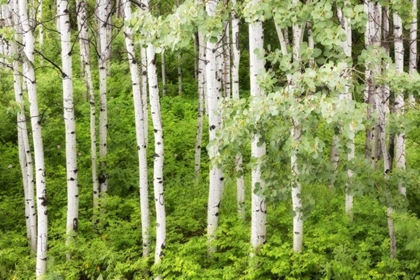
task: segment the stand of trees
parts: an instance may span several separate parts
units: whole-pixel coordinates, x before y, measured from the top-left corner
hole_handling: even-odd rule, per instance
[[[380,2],[275,0],[154,2],[133,0],[107,1],[40,1],[13,0],[0,3],[0,117],[0,151],[3,160],[0,166],[0,279],[178,279],[284,279],[413,279],[420,275],[420,249],[418,173],[420,150],[417,144],[419,113],[416,100],[420,91],[420,77],[417,71],[417,1]]]

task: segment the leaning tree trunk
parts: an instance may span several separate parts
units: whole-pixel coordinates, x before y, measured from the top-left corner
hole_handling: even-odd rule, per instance
[[[251,143],[251,156],[256,159],[256,165],[252,169],[251,196],[252,200],[251,221],[251,245],[253,249],[251,256],[257,253],[259,248],[263,245],[266,240],[266,214],[267,206],[264,197],[256,193],[254,193],[260,189],[264,192],[265,186],[264,180],[261,177],[261,158],[266,154],[266,147],[265,143],[259,146],[260,138],[263,137],[259,134],[255,134],[252,138]],[[256,101],[259,98],[263,95],[262,91],[258,83],[258,75],[264,71],[264,59],[256,55],[257,51],[261,52],[264,50],[263,29],[263,25],[261,21],[257,21],[249,23],[249,42],[250,64],[250,80],[251,94]]]
[[[239,33],[239,27],[240,21],[235,9],[237,9],[236,4],[236,0],[232,1],[233,8],[231,13],[232,17],[231,25],[232,31],[232,65],[231,69],[232,87],[232,98],[239,101],[239,68],[240,56]],[[235,158],[236,169],[239,173],[236,181],[237,195],[237,207],[239,216],[243,222],[245,219],[245,189],[243,171],[243,165],[242,154],[238,153]]]
[[[71,240],[70,236],[75,235],[78,229],[78,209],[79,202],[78,198],[79,194],[78,188],[76,140],[76,127],[74,109],[73,93],[72,70],[72,55],[71,32],[69,12],[70,9],[68,0],[61,0],[57,2],[58,8],[58,14],[60,26],[62,69],[63,98],[66,148],[66,160],[67,182],[67,197],[68,201],[67,208],[67,221],[66,225],[67,243]]]
[[[22,36],[25,56],[23,66],[23,73],[27,87],[30,106],[30,114],[33,140],[35,161],[36,179],[36,188],[38,219],[37,253],[36,270],[36,276],[41,279],[46,274],[47,248],[47,243],[48,239],[47,230],[48,221],[47,208],[44,156],[42,136],[41,117],[39,113],[36,86],[36,81],[34,67],[34,47],[35,43],[32,29],[29,24],[27,5],[26,0],[19,0],[19,17],[21,25]]]
[[[124,19],[125,23],[124,30],[125,40],[131,76],[135,114],[136,134],[138,155],[139,159],[139,185],[142,232],[143,256],[148,257],[150,250],[150,239],[149,235],[150,227],[148,197],[147,162],[147,145],[145,131],[147,128],[147,124],[145,121],[143,106],[146,101],[142,97],[141,86],[141,82],[139,74],[138,62],[134,48],[132,28],[128,25],[132,17],[131,12],[131,2],[124,0],[123,3]]]
[[[220,85],[218,81],[216,54],[219,45],[209,41],[206,44],[206,87],[209,121],[209,140],[210,142],[216,139],[216,130],[221,128],[221,117],[218,113],[218,102],[221,98],[221,92]],[[212,163],[210,166],[209,183],[209,196],[208,201],[207,224],[208,248],[208,253],[212,253],[216,251],[216,248],[213,243],[216,238],[216,234],[218,227],[218,222],[221,200],[221,195],[223,188],[224,180],[221,168]],[[206,10],[209,17],[214,16],[218,1],[208,1],[206,4]],[[209,158],[212,159],[216,156],[218,148],[215,144],[209,148]]]

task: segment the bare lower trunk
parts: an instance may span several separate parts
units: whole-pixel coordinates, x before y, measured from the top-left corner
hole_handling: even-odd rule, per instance
[[[216,54],[218,47],[217,43],[207,42],[206,53],[206,86],[207,100],[209,119],[209,141],[213,141],[216,137],[216,130],[221,128],[221,118],[218,111],[220,109],[218,104],[221,98],[220,77],[218,71]],[[220,208],[222,189],[223,191],[224,180],[221,169],[215,165],[211,163],[209,178],[209,196],[208,203],[207,224],[208,246],[208,253],[210,254],[216,251],[216,248],[213,243],[216,238],[216,234],[218,227],[218,220]],[[213,16],[215,13],[217,2],[206,2],[206,11],[209,16]],[[217,153],[218,147],[214,144],[209,150],[209,158],[211,159],[215,157]]]
[[[34,194],[34,180],[33,167],[34,169],[28,134],[27,122],[24,111],[25,111],[23,93],[22,89],[20,69],[21,67],[19,62],[16,58],[12,63],[13,69],[15,100],[19,108],[17,115],[18,142],[19,144],[19,157],[21,166],[24,189],[25,201],[25,214],[27,229],[27,234],[28,242],[34,254],[37,250],[37,235],[36,214]],[[18,15],[17,0],[10,3],[11,14],[10,15],[11,26],[14,26],[16,31],[15,36],[15,41],[11,41],[11,53],[13,57],[18,57],[18,50],[16,42],[20,42],[21,40],[20,36],[21,32]]]
[[[26,57],[24,61],[23,70],[28,92],[30,107],[30,114],[35,158],[36,182],[36,195],[37,199],[38,223],[37,250],[36,273],[37,278],[41,279],[46,274],[47,248],[48,237],[47,230],[48,221],[47,210],[47,201],[45,175],[45,171],[44,156],[42,136],[41,118],[39,113],[37,97],[35,73],[34,68],[34,48],[35,42],[31,27],[29,25],[27,7],[27,3],[25,0],[21,0],[19,3],[19,16],[23,37],[24,52]]]
[[[202,137],[203,125],[204,109],[205,87],[205,77],[204,79],[205,71],[205,59],[204,36],[200,33],[197,40],[199,45],[198,54],[199,59],[198,60],[198,68],[197,72],[198,80],[198,104],[197,127],[196,135],[195,156],[195,162],[194,166],[195,176],[195,182],[197,183],[199,179],[200,170],[201,166],[201,155]]]
[[[144,110],[143,108],[144,104],[148,100],[144,100],[141,90],[141,82],[138,70],[138,60],[134,48],[134,44],[132,39],[133,35],[132,28],[126,23],[124,30],[125,40],[131,76],[135,114],[136,134],[138,155],[139,159],[139,182],[140,202],[142,230],[142,244],[143,256],[148,257],[150,250],[150,239],[149,235],[150,227],[149,215],[148,196],[147,160],[147,145],[145,131],[147,127],[147,123],[145,123]],[[131,21],[131,5],[129,1],[123,0],[124,21],[127,23]]]
[[[261,176],[261,158],[265,156],[266,150],[265,144],[259,145],[261,135],[257,134],[252,138],[251,149],[251,156],[257,160],[256,166],[252,170],[251,196],[252,200],[251,225],[251,245],[253,249],[251,256],[257,253],[259,248],[263,245],[266,240],[266,215],[267,205],[264,197],[254,192],[258,191],[260,192],[265,190],[265,184]],[[258,83],[258,75],[264,71],[264,60],[260,58],[256,55],[257,51],[263,51],[263,26],[261,21],[258,21],[250,23],[249,28],[250,77],[251,95],[256,99],[262,95],[263,95]]]

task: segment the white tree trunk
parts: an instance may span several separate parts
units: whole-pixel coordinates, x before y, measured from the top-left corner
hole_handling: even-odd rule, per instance
[[[261,135],[257,134],[253,136],[251,143],[251,156],[257,160],[257,165],[252,169],[251,198],[252,196],[251,229],[251,245],[254,251],[251,256],[258,251],[258,248],[263,245],[266,239],[266,214],[267,206],[264,197],[256,194],[257,186],[264,191],[266,185],[261,177],[261,168],[260,164],[261,159],[266,153],[266,144],[258,145]],[[251,95],[256,99],[263,94],[258,83],[257,76],[264,71],[264,59],[258,57],[255,50],[264,51],[263,40],[263,26],[261,21],[257,21],[249,24],[249,36],[250,70],[250,79]]]
[[[338,7],[337,12],[340,23],[346,35],[346,41],[343,42],[342,45],[346,57],[351,58],[352,54],[352,37],[351,24],[350,19],[346,18],[340,8]],[[348,188],[346,186],[345,203],[345,212],[349,215],[351,220],[353,219],[352,211],[353,209],[353,195],[348,192]],[[350,91],[349,92],[351,81],[351,77],[346,77],[348,78],[348,82],[345,88],[345,92],[341,93],[341,97],[345,102],[351,100],[352,98]],[[348,161],[353,160],[354,156],[355,147],[353,138],[351,144],[349,148],[350,152],[349,152],[347,157]],[[353,171],[348,169],[347,174],[348,178],[351,178],[353,175]]]
[[[239,73],[240,53],[239,30],[239,25],[240,23],[239,18],[235,11],[236,5],[236,0],[232,0],[233,8],[231,13],[232,17],[231,25],[232,37],[232,48],[231,52],[232,56],[231,74],[232,80],[232,98],[237,100],[240,98],[239,91]],[[239,153],[235,159],[236,169],[240,174],[236,181],[237,195],[237,207],[239,216],[243,222],[245,219],[245,188],[243,172],[243,165],[242,154]]]
[[[57,2],[57,12],[59,19],[60,26],[61,44],[62,72],[63,96],[64,115],[66,147],[66,160],[67,182],[67,197],[68,201],[67,208],[67,220],[66,233],[68,236],[67,242],[70,241],[70,235],[74,235],[77,231],[78,227],[78,213],[79,195],[78,188],[76,140],[76,128],[73,97],[72,70],[72,54],[71,33],[69,11],[70,9],[68,0],[61,0]]]
[[[231,79],[230,75],[231,69],[231,64],[230,33],[230,25],[228,21],[225,28],[225,33],[223,37],[223,57],[224,61],[223,66],[223,88],[225,93],[225,97],[227,98],[231,98]]]
[[[303,227],[302,212],[301,189],[301,185],[299,181],[299,168],[297,160],[297,149],[295,149],[291,157],[291,168],[292,174],[294,178],[292,188],[292,204],[294,213],[293,224],[293,252],[301,252],[303,248]],[[300,63],[300,47],[302,40],[302,35],[303,31],[300,25],[295,24],[293,27],[293,57],[294,63]],[[300,124],[298,120],[292,120],[293,127],[291,133],[292,140],[298,143],[300,142],[301,130]],[[298,0],[293,0],[294,4]]]
[[[107,132],[108,128],[107,113],[107,82],[108,64],[107,62],[109,58],[109,45],[110,45],[108,32],[110,23],[110,16],[109,12],[110,8],[110,2],[107,0],[97,0],[98,17],[99,41],[99,55],[98,59],[99,65],[99,83],[100,105],[99,128],[99,155],[101,163],[101,166],[99,174],[99,187],[101,195],[106,195],[108,188],[108,175],[106,169],[106,163],[104,159],[107,154]]]
[[[418,31],[417,24],[417,0],[411,0],[412,4],[412,10],[413,20],[410,25],[409,48],[409,73],[411,74],[417,71],[417,29]],[[415,99],[412,93],[409,93],[409,101],[411,105],[415,105]]]
[[[204,108],[205,86],[205,79],[204,75],[205,67],[205,49],[204,38],[203,33],[199,32],[197,41],[199,46],[198,49],[198,64],[197,68],[198,88],[198,104],[197,127],[196,134],[195,157],[194,169],[195,177],[195,182],[197,183],[199,179],[201,164],[201,156],[202,136],[203,126]]]
[[[19,15],[22,31],[24,50],[24,62],[23,73],[27,85],[30,107],[30,114],[33,140],[35,160],[36,180],[36,192],[37,200],[38,222],[37,250],[36,273],[37,278],[41,279],[46,272],[47,250],[47,243],[48,239],[47,228],[48,221],[47,208],[44,156],[42,136],[41,118],[39,113],[36,88],[36,81],[34,67],[34,48],[35,42],[31,27],[29,25],[27,6],[27,0],[19,0]]]
[[[149,89],[150,103],[154,132],[154,141],[155,145],[154,158],[154,173],[153,177],[154,195],[156,211],[156,236],[155,259],[155,264],[159,263],[162,258],[163,258],[166,239],[166,219],[164,199],[163,174],[164,153],[163,130],[161,118],[160,104],[158,83],[156,65],[156,56],[154,46],[149,43],[147,47],[147,70]],[[143,2],[147,8],[149,4],[148,0],[143,1]],[[161,278],[159,275],[157,278]]]
[[[90,52],[88,28],[88,22],[86,6],[87,5],[86,0],[76,1],[77,9],[77,16],[80,46],[80,57],[84,72],[84,79],[86,84],[86,88],[89,94],[90,112],[90,131],[91,153],[91,172],[92,176],[93,198],[94,215],[93,220],[94,226],[96,223],[96,213],[98,208],[99,196],[100,191],[97,170],[97,147],[96,143],[97,139],[96,126],[96,117],[95,98],[90,61]]]
[[[33,163],[28,134],[27,121],[25,115],[24,101],[21,80],[21,67],[19,62],[16,58],[12,63],[13,69],[15,100],[20,108],[17,114],[17,123],[19,146],[19,157],[21,165],[25,198],[25,212],[28,242],[34,254],[37,250],[37,235],[36,214],[34,194],[34,186]],[[9,13],[11,24],[15,29],[15,41],[10,41],[12,57],[17,57],[18,53],[17,42],[21,42],[21,29],[19,22],[18,1],[15,0],[10,3],[10,13]]]
[[[38,40],[39,46],[42,46],[44,41],[44,28],[43,24],[39,24],[38,26],[37,24],[38,32]],[[38,22],[42,22],[42,18],[43,0],[38,0],[37,3],[36,11],[37,13],[37,20]]]
[[[206,45],[206,87],[209,122],[209,142],[213,141],[216,137],[216,130],[221,128],[221,117],[218,113],[218,104],[221,99],[221,93],[220,82],[218,82],[218,72],[216,54],[218,44],[208,41]],[[209,193],[207,219],[208,251],[210,254],[216,251],[216,247],[212,244],[216,237],[221,200],[221,196],[224,180],[221,168],[211,163],[209,178]],[[206,9],[208,16],[214,16],[218,1],[208,1],[206,4]],[[218,147],[214,144],[209,150],[209,158],[211,159],[215,157],[217,153]]]
[[[402,30],[403,28],[401,19],[398,15],[394,13],[393,17],[394,23],[394,33],[395,43],[394,52],[396,68],[396,72],[403,73],[404,69],[404,57],[403,34]],[[405,133],[401,133],[396,135],[395,140],[395,160],[397,168],[406,169],[405,143]],[[404,96],[402,92],[396,92],[396,96],[394,102],[394,110],[396,114],[401,115],[403,114],[405,104],[404,100]],[[398,187],[400,193],[405,196],[406,194],[406,189],[403,185],[402,181],[400,181]]]
[[[166,51],[162,50],[161,55],[161,66],[162,84],[162,95],[166,95],[166,67],[165,56],[165,52]]]
[[[138,60],[137,60],[134,48],[132,28],[126,23],[129,23],[132,17],[131,12],[131,3],[127,0],[123,0],[124,21],[126,22],[124,29],[125,41],[129,63],[131,76],[135,114],[136,132],[137,146],[139,161],[139,181],[140,201],[142,232],[143,256],[148,256],[150,251],[150,239],[149,235],[150,227],[148,197],[147,162],[147,145],[145,133],[145,129],[147,129],[147,123],[145,123],[144,112],[143,108],[144,104],[148,100],[143,100],[141,89],[141,82],[138,70]]]
[[[154,190],[154,195],[156,210],[156,240],[155,263],[158,263],[163,256],[164,255],[163,250],[165,248],[166,234],[166,220],[164,200],[163,175],[163,161],[164,153],[163,134],[161,118],[159,94],[157,77],[156,68],[155,53],[153,45],[149,44],[147,48],[148,72],[150,103],[154,132],[155,151],[154,156],[154,176],[153,180]]]

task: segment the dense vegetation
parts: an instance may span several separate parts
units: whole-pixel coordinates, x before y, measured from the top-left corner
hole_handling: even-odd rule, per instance
[[[295,253],[292,249],[292,219],[294,215],[285,170],[290,169],[289,154],[278,155],[278,160],[264,166],[268,183],[270,177],[279,186],[262,195],[267,195],[267,240],[260,250],[257,258],[250,258],[250,207],[252,161],[248,139],[235,139],[235,135],[228,136],[235,144],[226,145],[220,159],[225,169],[225,185],[216,242],[217,251],[209,256],[206,230],[209,160],[207,156],[208,132],[204,129],[203,156],[199,181],[194,180],[194,159],[197,118],[197,82],[193,75],[195,54],[192,48],[184,50],[180,62],[176,52],[166,54],[167,95],[160,97],[165,140],[164,182],[167,231],[165,254],[160,265],[153,265],[153,257],[142,257],[142,245],[139,207],[137,150],[130,74],[125,52],[122,32],[115,28],[108,82],[109,152],[106,158],[110,189],[102,202],[103,208],[99,222],[93,226],[92,190],[90,158],[89,104],[78,60],[73,59],[74,75],[73,82],[76,108],[78,167],[80,194],[79,222],[77,238],[66,246],[66,181],[64,123],[62,115],[61,73],[45,59],[36,70],[39,102],[42,119],[48,190],[49,244],[46,279],[150,279],[159,274],[165,279],[420,279],[420,198],[418,170],[420,166],[419,113],[416,105],[405,117],[407,172],[396,173],[386,184],[381,171],[370,170],[363,156],[356,162],[355,179],[359,183],[352,191],[355,196],[353,219],[344,214],[345,177],[337,178],[334,187],[330,187],[333,171],[326,172],[333,132],[323,118],[316,119],[312,134],[328,145],[322,148],[321,161],[313,165],[314,178],[303,183],[305,232],[303,253]],[[18,155],[16,117],[12,77],[8,69],[0,68],[0,221],[0,279],[34,279],[35,259],[26,239],[22,177]],[[245,222],[237,215],[236,196],[236,175],[233,159],[239,146],[243,146],[247,192]],[[242,52],[240,74],[242,103],[225,105],[229,108],[249,107],[249,57],[246,30],[247,24],[242,21],[241,38]],[[389,256],[389,235],[386,216],[389,201],[393,201],[398,250],[396,259]],[[53,61],[59,60],[59,46],[53,34],[42,46],[43,55]],[[380,188],[394,185],[394,193],[399,180],[404,180],[407,190],[407,199],[391,195]],[[177,74],[178,62],[182,67],[184,74],[182,95],[178,95]],[[153,169],[153,149],[148,149],[150,188]],[[359,132],[356,138],[360,155],[365,139],[364,132]],[[276,41],[267,36],[266,45],[268,49],[279,47]],[[154,218],[153,195],[150,189],[150,216]],[[266,26],[266,34],[274,34],[274,27],[269,21]],[[270,130],[266,139],[281,138]],[[269,120],[265,126],[275,127],[279,124]],[[362,100],[361,90],[355,94],[356,99]],[[149,135],[153,135],[153,126],[149,123]],[[95,88],[100,78],[95,74]],[[149,146],[153,146],[153,139],[149,139]],[[275,72],[277,66],[274,61],[272,66]],[[98,65],[95,57],[92,65]],[[68,252],[72,258],[66,260]],[[312,160],[308,154],[307,163]],[[346,172],[345,166],[340,172]]]

